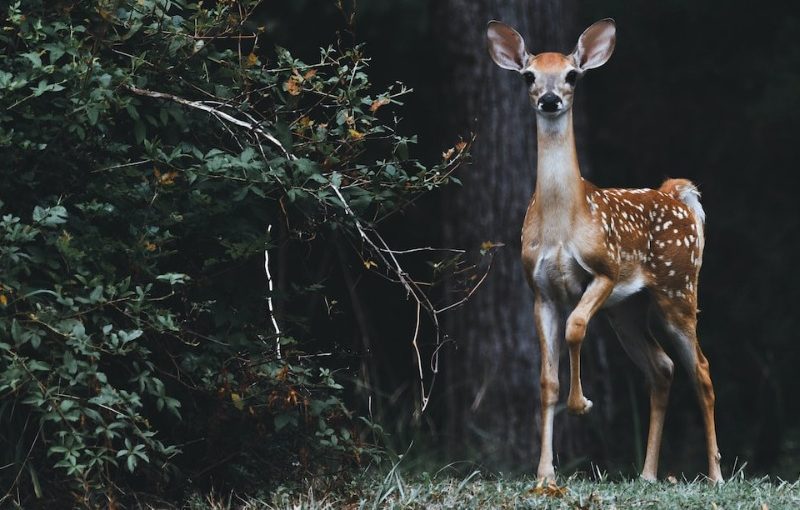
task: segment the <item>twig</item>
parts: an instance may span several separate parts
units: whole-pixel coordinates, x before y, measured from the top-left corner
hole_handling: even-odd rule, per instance
[[[417,351],[417,355],[422,393],[422,405],[420,413],[425,411],[430,397],[438,370],[438,348],[432,363],[432,378],[426,392],[420,356],[418,350],[417,340],[420,328],[420,318],[419,314],[420,308],[424,307],[428,313],[434,325],[437,347],[440,342],[440,328],[436,309],[425,294],[414,281],[410,280],[395,256],[395,252],[391,250],[383,238],[375,230],[369,230],[377,240],[373,240],[368,234],[366,229],[352,210],[337,185],[331,182],[330,186],[341,202],[346,214],[351,217],[360,236],[375,252],[384,264],[394,272],[399,281],[406,290],[408,295],[412,296],[417,303],[418,314],[412,343]]]
[[[441,313],[443,312],[459,306],[469,300],[472,296],[482,284],[487,277],[491,268],[493,257],[492,257],[486,270],[484,274],[476,285],[471,288],[469,293],[465,297],[460,300],[456,302],[446,306],[440,309],[436,310],[436,313]]]
[[[290,154],[277,138],[272,135],[256,124],[244,121],[210,106],[207,102],[201,101],[193,101],[172,94],[142,89],[128,84],[126,88],[133,93],[138,95],[173,101],[188,107],[205,111],[221,119],[251,131],[261,136],[281,150],[285,157],[292,160],[297,158]]]

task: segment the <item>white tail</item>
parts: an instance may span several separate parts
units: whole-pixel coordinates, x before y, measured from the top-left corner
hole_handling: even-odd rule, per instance
[[[705,216],[696,186],[686,179],[669,179],[658,189],[600,189],[581,178],[574,142],[571,105],[576,82],[586,70],[602,66],[613,53],[616,34],[614,20],[606,19],[593,24],[582,34],[572,54],[554,53],[529,54],[521,36],[512,28],[495,20],[488,25],[489,52],[499,66],[519,72],[525,79],[537,117],[538,160],[536,189],[527,211],[522,232],[522,257],[525,274],[535,294],[535,317],[541,348],[542,443],[538,469],[539,478],[554,478],[552,442],[554,408],[559,396],[558,372],[560,339],[564,337],[569,348],[571,375],[567,408],[575,414],[585,414],[593,405],[583,394],[580,376],[580,351],[589,320],[601,309],[605,309],[626,352],[644,373],[651,390],[651,407],[646,459],[641,476],[647,480],[656,479],[663,423],[673,372],[673,363],[650,332],[649,316],[660,320],[694,382],[704,417],[710,480],[722,481],[714,418],[714,393],[707,363],[696,337],[697,287],[704,244],[703,227]]]

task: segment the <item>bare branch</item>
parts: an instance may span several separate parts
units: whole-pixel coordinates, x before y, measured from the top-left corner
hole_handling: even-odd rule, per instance
[[[289,153],[279,140],[255,123],[244,121],[211,106],[205,101],[193,101],[171,94],[143,89],[130,85],[125,87],[133,93],[138,95],[173,101],[188,107],[205,111],[220,119],[253,132],[267,140],[279,149],[283,153],[285,157],[292,160],[297,158]]]

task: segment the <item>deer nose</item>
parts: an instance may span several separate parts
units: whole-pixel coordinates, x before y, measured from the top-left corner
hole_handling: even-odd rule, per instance
[[[548,92],[538,99],[538,105],[541,110],[547,112],[553,112],[557,111],[560,107],[562,103],[561,99],[557,95],[552,92]]]

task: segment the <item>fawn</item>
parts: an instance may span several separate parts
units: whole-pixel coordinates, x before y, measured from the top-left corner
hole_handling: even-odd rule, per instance
[[[687,179],[669,179],[658,189],[600,189],[581,177],[576,152],[571,109],[575,85],[584,72],[607,63],[614,49],[617,34],[614,21],[606,18],[585,29],[571,55],[549,52],[533,55],[527,52],[522,36],[511,27],[495,20],[489,23],[487,33],[490,56],[499,67],[521,73],[527,85],[529,97],[536,114],[538,153],[536,186],[522,226],[522,259],[525,275],[535,295],[535,319],[541,352],[541,451],[537,474],[540,479],[555,479],[552,445],[554,410],[559,394],[558,366],[561,336],[565,337],[570,357],[570,384],[567,407],[571,413],[586,414],[593,405],[583,394],[580,376],[580,350],[589,320],[602,308],[607,313],[625,351],[644,373],[650,388],[650,417],[646,455],[641,478],[655,481],[665,413],[673,374],[673,363],[652,334],[649,321],[658,319],[692,378],[704,418],[710,481],[722,482],[714,416],[715,397],[707,363],[696,336],[697,286],[704,244],[704,213],[697,188]]]

